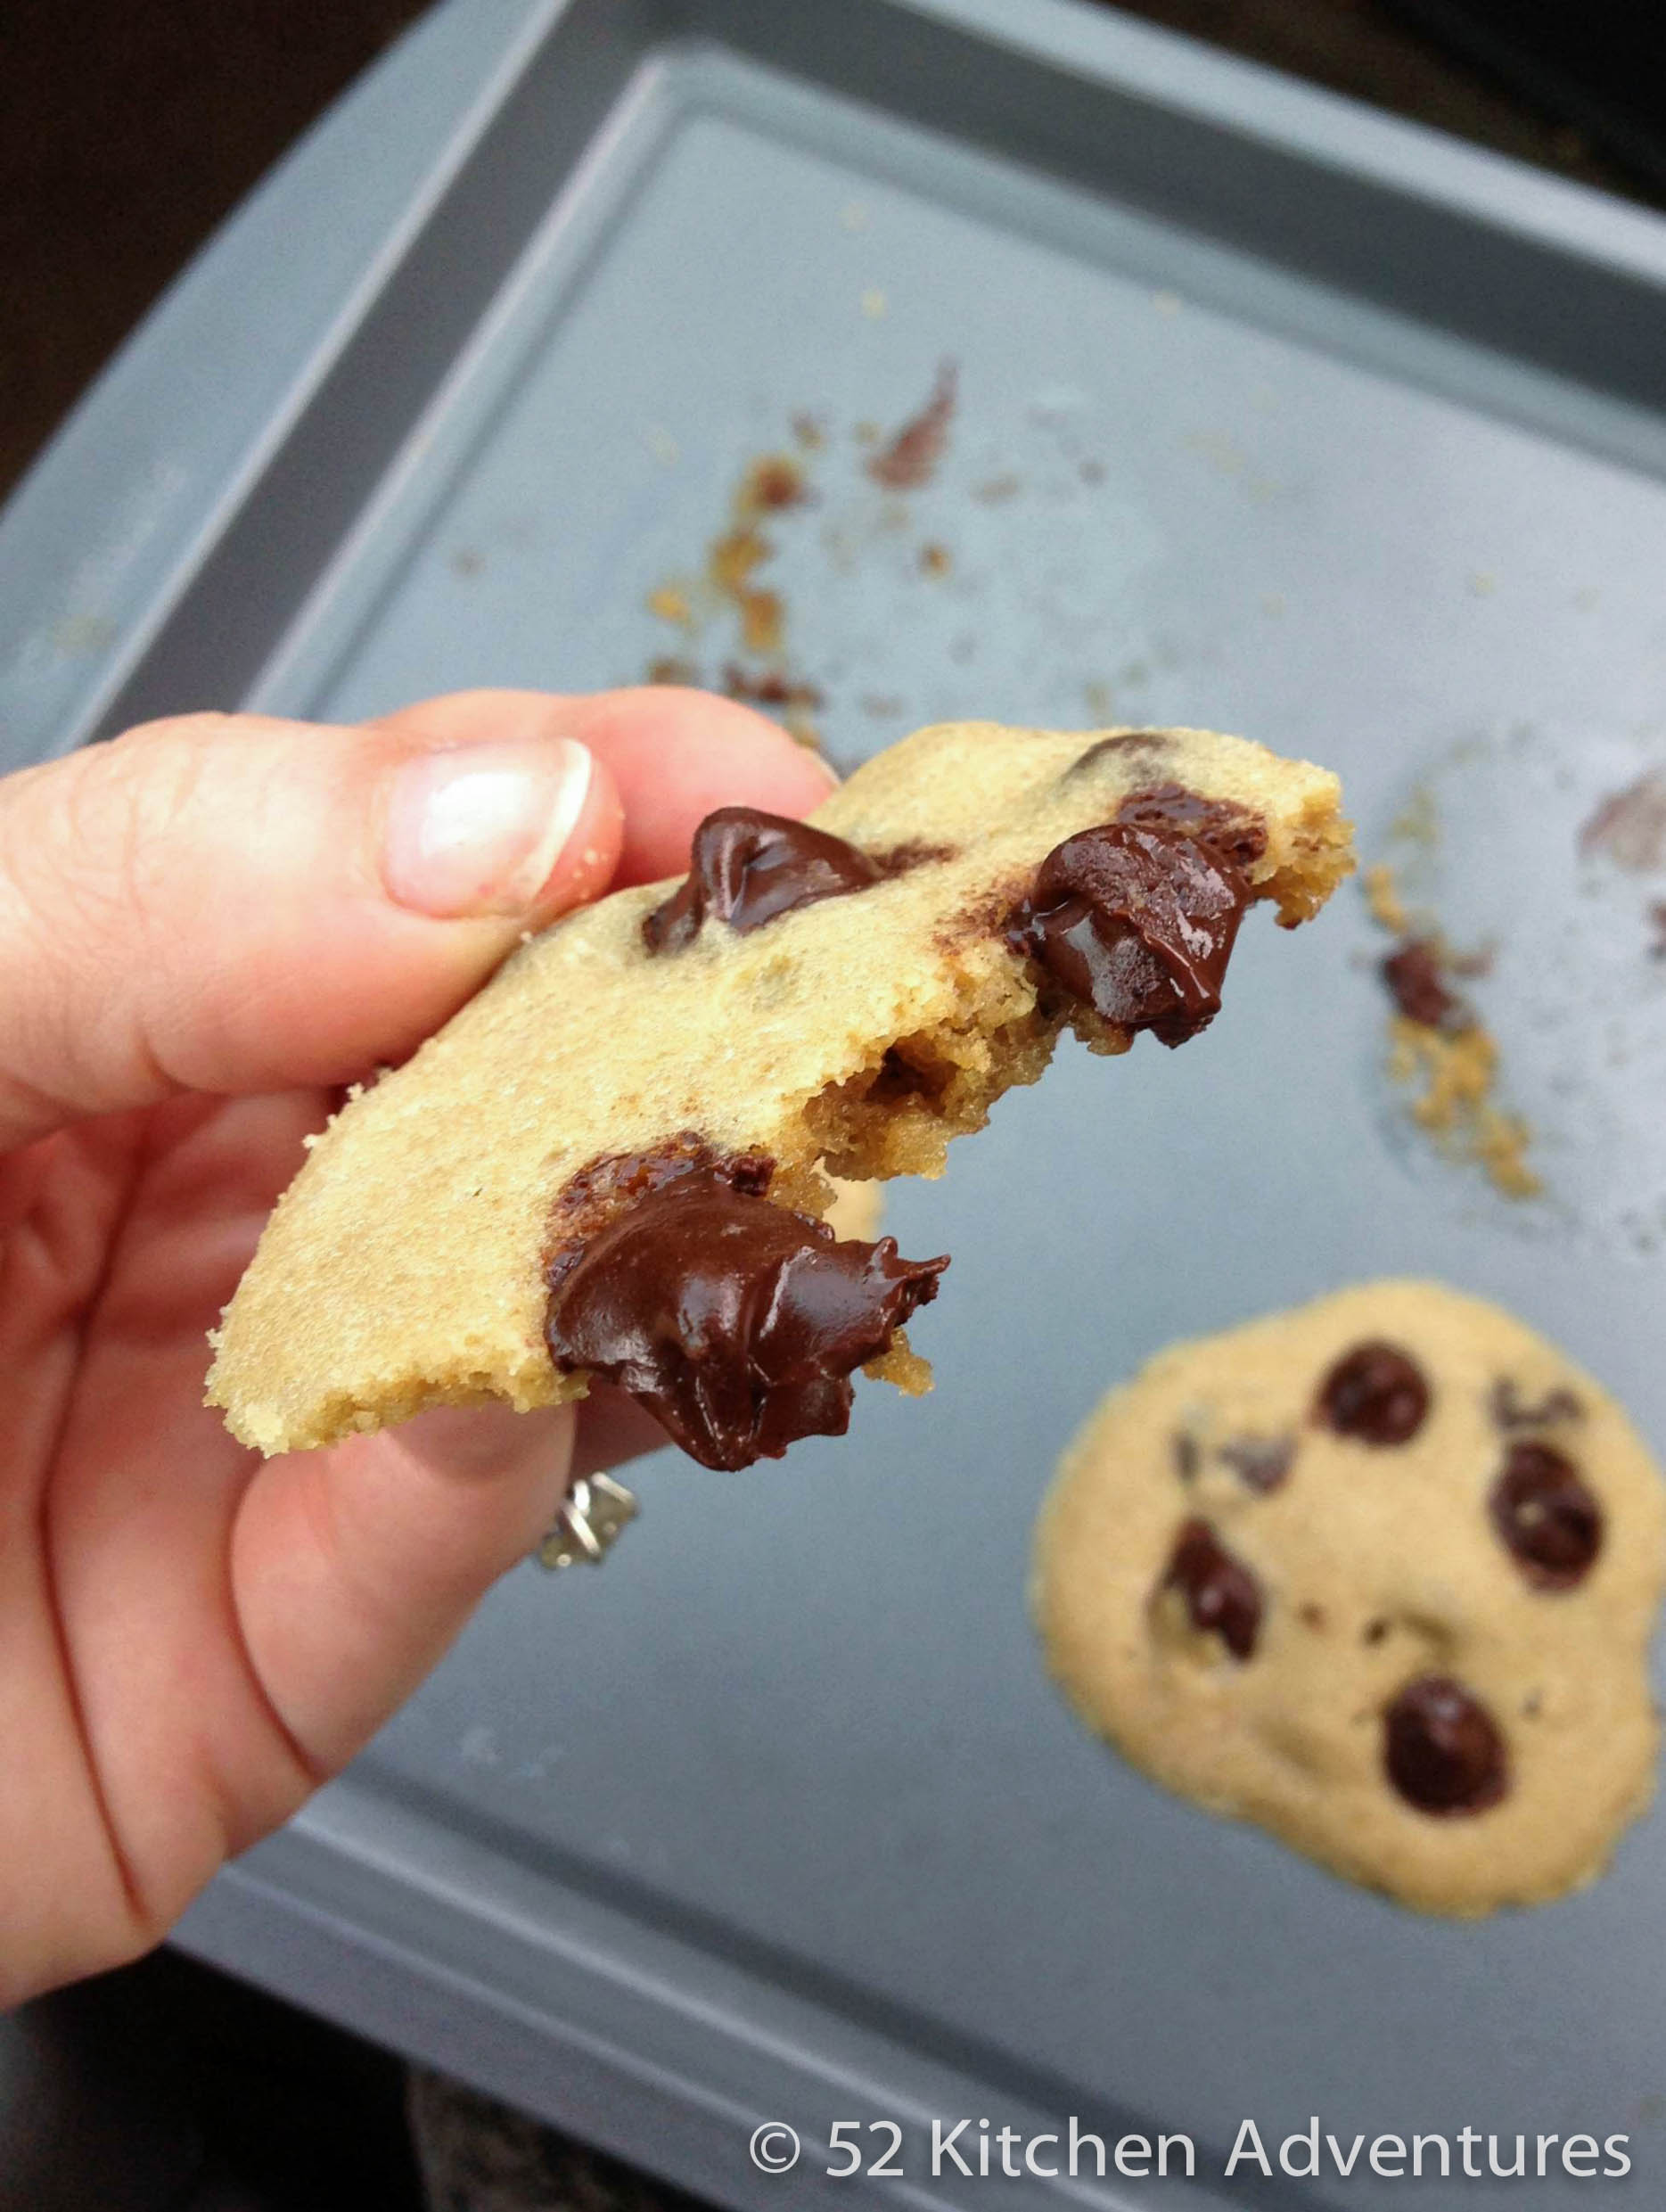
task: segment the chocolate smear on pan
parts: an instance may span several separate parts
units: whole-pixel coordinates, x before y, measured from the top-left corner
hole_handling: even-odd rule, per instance
[[[1604,799],[1583,825],[1579,835],[1580,851],[1588,856],[1601,853],[1626,870],[1645,874],[1666,866],[1666,772],[1653,769],[1627,786]]]
[[[957,400],[957,369],[954,361],[946,361],[940,367],[932,393],[921,410],[866,462],[867,473],[876,482],[892,490],[915,490],[930,484],[946,448],[948,431]]]
[[[1471,1018],[1446,982],[1443,963],[1439,947],[1428,938],[1409,938],[1381,963],[1381,973],[1400,1013],[1408,1020],[1432,1028],[1452,1030],[1469,1026]]]
[[[769,669],[753,674],[732,660],[725,664],[724,688],[728,696],[744,703],[792,709],[814,710],[825,703],[824,695],[818,687],[806,680],[793,678],[779,669]]]

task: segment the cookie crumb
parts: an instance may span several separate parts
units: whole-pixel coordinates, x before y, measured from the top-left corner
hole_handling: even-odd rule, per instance
[[[687,591],[680,586],[668,584],[654,588],[647,596],[648,611],[662,621],[683,627],[692,627],[693,620],[693,607]]]
[[[1404,901],[1392,868],[1380,862],[1365,870],[1362,881],[1372,919],[1401,941],[1380,966],[1380,976],[1395,1003],[1389,1024],[1388,1073],[1391,1081],[1416,1091],[1410,1108],[1413,1120],[1449,1157],[1478,1165],[1501,1196],[1524,1200],[1543,1194],[1543,1180],[1527,1161],[1532,1134],[1524,1118],[1498,1106],[1496,1099],[1499,1055],[1497,1042],[1448,979],[1486,973],[1490,955],[1456,955],[1435,929],[1415,921]]]

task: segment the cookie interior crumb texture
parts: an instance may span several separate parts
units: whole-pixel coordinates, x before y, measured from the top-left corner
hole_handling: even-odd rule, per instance
[[[1038,1526],[1031,1599],[1052,1670],[1078,1715],[1150,1775],[1214,1812],[1254,1821],[1330,1869],[1422,1910],[1461,1917],[1543,1902],[1595,1878],[1653,1794],[1658,1732],[1646,1664],[1666,1561],[1666,1492],[1645,1443],[1613,1399],[1547,1341],[1498,1307],[1427,1281],[1363,1285],[1210,1338],[1172,1345],[1104,1400],[1065,1455]]]
[[[322,1445],[442,1405],[502,1400],[521,1410],[583,1395],[585,1375],[556,1370],[544,1339],[552,1221],[585,1168],[693,1134],[716,1155],[762,1154],[776,1164],[769,1198],[819,1217],[831,1203],[828,1180],[940,1173],[949,1139],[979,1128],[1005,1089],[1037,1080],[1066,1025],[1101,1052],[1126,1050],[1131,1038],[1058,989],[1006,942],[1006,922],[1047,853],[1066,837],[1109,820],[1132,795],[1179,785],[1257,826],[1258,853],[1243,866],[1251,899],[1270,900],[1285,926],[1312,917],[1353,863],[1335,776],[1237,738],[1193,731],[1059,733],[972,722],[926,728],[866,763],[815,815],[815,824],[889,865],[884,878],[854,896],[829,897],[743,933],[714,921],[674,955],[649,956],[642,925],[673,885],[625,890],[564,919],[521,948],[442,1031],[336,1116],[276,1209],[218,1332],[208,1393],[238,1437],[268,1453]],[[899,1341],[876,1366],[910,1389],[923,1385],[923,1364]],[[600,1229],[569,1215],[567,1235]]]

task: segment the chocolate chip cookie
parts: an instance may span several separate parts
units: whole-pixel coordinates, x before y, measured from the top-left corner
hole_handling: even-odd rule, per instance
[[[1079,1715],[1150,1774],[1214,1811],[1253,1820],[1329,1868],[1427,1912],[1468,1916],[1546,1900],[1594,1878],[1652,1794],[1658,1730],[1647,1678],[1647,1652],[1666,1564],[1662,1480],[1641,1438],[1615,1402],[1547,1341],[1501,1309],[1433,1283],[1384,1280],[1165,1352],[1105,1399],[1066,1455],[1038,1527],[1032,1601],[1052,1668]]]
[[[1244,909],[1267,899],[1287,926],[1313,915],[1352,863],[1334,776],[1233,737],[1182,729],[1070,734],[964,723],[925,729],[866,764],[806,825],[728,807],[700,826],[685,880],[616,893],[535,938],[410,1062],[354,1099],[323,1135],[274,1215],[219,1331],[209,1394],[239,1437],[269,1453],[317,1445],[442,1404],[501,1398],[520,1409],[578,1397],[596,1375],[636,1393],[693,1455],[737,1468],[804,1435],[844,1429],[857,1368],[922,1388],[929,1372],[907,1346],[902,1324],[936,1293],[944,1260],[903,1261],[890,1239],[841,1238],[823,1223],[833,1176],[858,1181],[940,1171],[949,1139],[979,1127],[1007,1086],[1036,1081],[1067,1025],[1099,1052],[1123,1052],[1141,1030],[1175,1046],[1208,1025]]]

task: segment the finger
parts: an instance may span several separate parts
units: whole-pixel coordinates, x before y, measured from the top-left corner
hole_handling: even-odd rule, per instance
[[[622,884],[649,882],[686,870],[690,836],[699,820],[718,805],[743,803],[797,818],[815,810],[836,786],[837,778],[821,758],[763,716],[726,698],[675,687],[655,687],[611,692],[578,702],[574,732],[609,767],[626,808],[624,839],[616,881]]]
[[[572,1478],[585,1477],[619,1467],[669,1445],[665,1428],[643,1404],[624,1391],[606,1384],[592,1382],[587,1397],[580,1403],[571,1468]]]
[[[610,774],[572,735],[568,703],[521,694],[485,736],[465,718],[449,744],[443,702],[415,724],[398,715],[360,730],[207,715],[149,725],[117,741],[0,782],[0,1151],[71,1118],[150,1104],[176,1090],[247,1092],[340,1080],[377,1059],[399,1057],[449,1014],[525,932],[606,886],[620,850],[621,806]]]
[[[422,1415],[394,1431],[264,1463],[246,1493],[233,1539],[233,1587],[248,1657],[282,1723],[319,1772],[338,1770],[439,1660],[490,1583],[528,1554],[553,1524],[570,1482],[575,1410],[569,1405],[518,1416],[503,1408],[444,1409]]]

